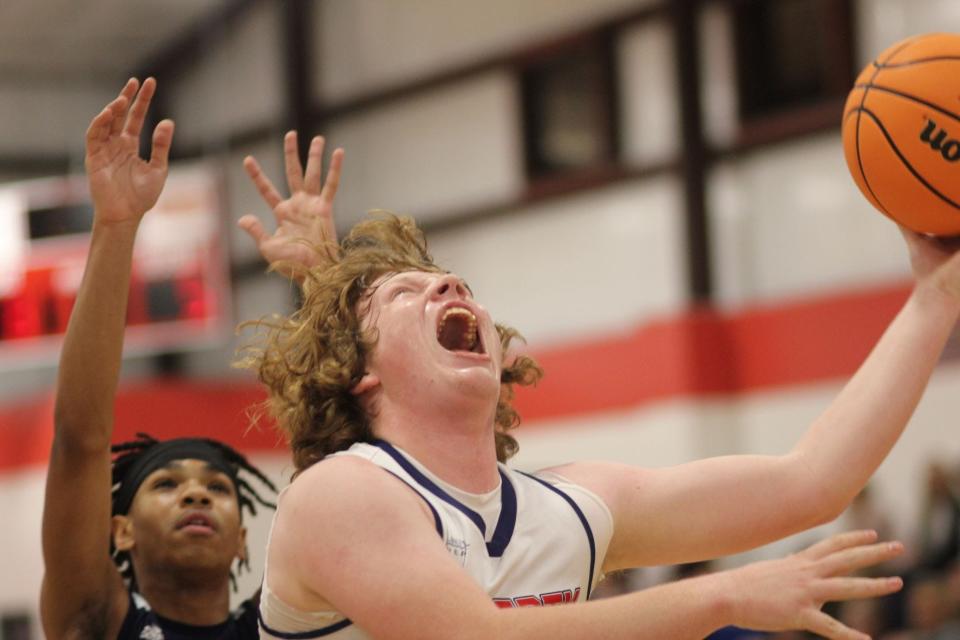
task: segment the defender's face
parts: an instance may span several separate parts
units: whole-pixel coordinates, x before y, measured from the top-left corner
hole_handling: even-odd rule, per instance
[[[474,300],[463,280],[452,274],[411,271],[384,275],[373,284],[362,323],[366,331],[373,330],[376,342],[367,363],[368,373],[374,376],[385,394],[403,401],[420,403],[443,399],[451,391],[492,401],[494,407],[499,396],[502,357],[498,333],[489,313]]]
[[[138,488],[128,515],[115,524],[115,545],[122,550],[129,550],[140,563],[193,567],[199,569],[229,568],[233,560],[245,552],[245,530],[242,526],[236,488],[229,477],[200,459],[174,460],[168,465],[151,473]]]

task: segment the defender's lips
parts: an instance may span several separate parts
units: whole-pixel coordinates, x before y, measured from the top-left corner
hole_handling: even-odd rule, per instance
[[[201,512],[194,511],[186,514],[177,521],[175,528],[178,530],[186,530],[192,533],[198,533],[211,534],[215,532],[216,528],[212,520],[208,516]]]
[[[437,340],[446,350],[484,354],[485,352],[478,330],[478,323],[476,315],[466,306],[454,305],[445,309],[441,315],[437,330]]]

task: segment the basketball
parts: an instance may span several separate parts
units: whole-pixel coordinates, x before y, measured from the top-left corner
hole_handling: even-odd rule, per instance
[[[846,101],[842,124],[842,138],[846,161],[858,187],[874,207],[898,223],[914,231],[943,236],[960,235],[960,34],[925,34],[899,42],[883,52],[860,73]]]

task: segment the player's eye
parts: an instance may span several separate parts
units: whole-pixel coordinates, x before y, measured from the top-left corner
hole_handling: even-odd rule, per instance
[[[221,481],[213,481],[208,486],[211,491],[228,495],[232,494],[232,490],[230,486],[226,483]]]
[[[172,478],[168,477],[164,477],[156,480],[152,485],[154,489],[159,489],[176,488],[176,482]]]
[[[407,286],[397,286],[390,292],[389,299],[394,300],[400,297],[401,295],[414,292],[412,288]]]

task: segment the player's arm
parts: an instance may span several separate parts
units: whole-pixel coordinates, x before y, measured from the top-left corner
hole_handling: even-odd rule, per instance
[[[42,526],[42,545],[45,567],[41,596],[41,617],[47,637],[60,638],[78,630],[93,638],[115,635],[127,607],[126,590],[109,556],[110,527],[110,443],[113,420],[113,403],[119,375],[134,238],[141,217],[156,201],[167,174],[167,155],[173,135],[173,122],[159,123],[153,135],[153,154],[150,162],[142,162],[137,155],[139,135],[156,83],[150,78],[138,92],[139,83],[131,78],[118,97],[94,118],[87,132],[85,161],[94,208],[94,221],[86,268],[64,341],[58,374],[54,422],[55,430],[48,471]]]
[[[788,454],[780,456],[733,456],[703,460],[667,469],[650,470],[600,463],[576,463],[555,469],[558,473],[599,493],[614,514],[615,530],[608,559],[607,569],[714,557],[749,549],[835,518],[858,493],[897,441],[915,408],[960,313],[960,255],[953,253],[958,245],[905,233],[917,282],[911,296],[852,379]]]
[[[863,638],[818,611],[824,601],[876,596],[898,590],[899,581],[852,579],[837,576],[897,555],[901,547],[888,544],[873,545],[875,534],[864,532],[835,537],[796,556],[659,587],[611,599],[551,607],[499,609],[447,552],[435,529],[433,519],[418,496],[394,477],[362,460],[345,457],[325,461],[310,469],[287,490],[273,532],[269,559],[274,578],[270,588],[290,604],[309,610],[310,603],[322,599],[378,640],[486,639],[554,640],[592,638],[702,638],[714,629],[730,624],[766,629],[805,628],[835,638]]]
[[[284,198],[263,171],[254,156],[247,156],[244,161],[244,168],[263,199],[274,214],[276,228],[272,234],[268,233],[256,216],[248,214],[238,219],[238,225],[250,235],[264,259],[286,276],[302,282],[303,274],[299,267],[312,267],[322,263],[338,240],[333,218],[333,204],[339,185],[344,152],[338,148],[333,152],[325,181],[322,181],[322,160],[325,141],[321,136],[313,137],[309,148],[306,169],[302,165],[298,154],[297,131],[289,131],[284,138],[284,155],[287,185],[291,196]]]

